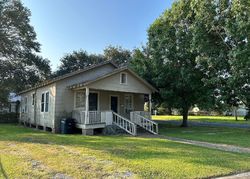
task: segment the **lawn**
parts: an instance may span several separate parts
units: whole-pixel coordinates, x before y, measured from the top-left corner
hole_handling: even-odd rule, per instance
[[[243,118],[245,117],[238,117],[238,121],[235,120],[235,117],[231,116],[190,116],[187,118],[191,121],[202,122],[208,122],[225,123],[233,123],[246,124],[250,124],[250,121],[247,121]],[[182,116],[166,115],[158,115],[156,116],[152,116],[152,119],[155,120],[182,120]]]
[[[131,178],[199,178],[208,177],[246,171],[250,171],[250,155],[227,152],[188,145],[176,143],[165,139],[124,136],[95,136],[65,135],[53,134],[39,131],[18,126],[0,124],[0,155],[1,159],[0,172],[0,177],[6,176],[9,178],[51,178],[55,177],[90,178],[122,178],[126,177]]]
[[[244,147],[250,147],[250,129],[235,128],[221,127],[207,127],[203,126],[197,127],[191,126],[187,128],[180,128],[182,127],[166,124],[161,124],[159,129],[160,134],[168,136],[182,138],[201,141],[216,143],[228,144],[233,145]]]

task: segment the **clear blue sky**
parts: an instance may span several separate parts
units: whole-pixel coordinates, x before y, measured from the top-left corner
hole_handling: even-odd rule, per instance
[[[41,49],[41,55],[51,61],[52,69],[55,70],[60,63],[60,58],[67,53],[69,53],[75,50],[83,49],[90,53],[103,53],[103,49],[109,45],[118,45],[128,49],[132,49],[140,46],[146,43],[147,39],[147,30],[151,23],[168,8],[172,5],[173,0],[92,0],[22,0],[25,6],[29,8],[32,14],[31,19],[31,23],[34,27],[37,34],[37,39],[42,46]]]

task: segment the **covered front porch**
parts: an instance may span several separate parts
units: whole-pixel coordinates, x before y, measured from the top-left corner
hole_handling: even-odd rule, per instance
[[[105,128],[105,126],[115,124],[127,132],[133,135],[136,135],[136,126],[133,121],[134,117],[134,112],[149,119],[151,118],[149,112],[151,109],[151,94],[137,93],[133,92],[121,91],[117,91],[97,89],[86,87],[71,87],[71,89],[74,94],[74,107],[72,113],[72,117],[76,120],[78,128],[82,129],[83,134],[92,135],[94,131],[94,129]],[[144,111],[144,106],[146,102],[148,111]]]

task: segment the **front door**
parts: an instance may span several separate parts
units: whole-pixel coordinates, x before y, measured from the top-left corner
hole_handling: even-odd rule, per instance
[[[110,106],[111,104],[111,110],[117,113],[118,111],[118,97],[116,96],[111,96],[111,101]]]
[[[97,111],[98,109],[98,94],[96,93],[89,93],[89,111]]]

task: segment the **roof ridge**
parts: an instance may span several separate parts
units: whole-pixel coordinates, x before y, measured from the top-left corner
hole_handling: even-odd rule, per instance
[[[38,84],[36,84],[32,87],[24,90],[18,93],[19,94],[20,94],[33,90],[33,89],[37,89],[37,88],[45,86],[53,83],[64,79],[70,77],[87,71],[95,68],[98,67],[108,64],[112,64],[112,65],[117,68],[114,70],[119,69],[118,65],[116,65],[113,61],[109,60],[107,61],[106,61],[96,64],[91,65],[86,67],[87,68],[79,69],[79,70],[68,73],[54,78],[52,79],[46,80]]]

